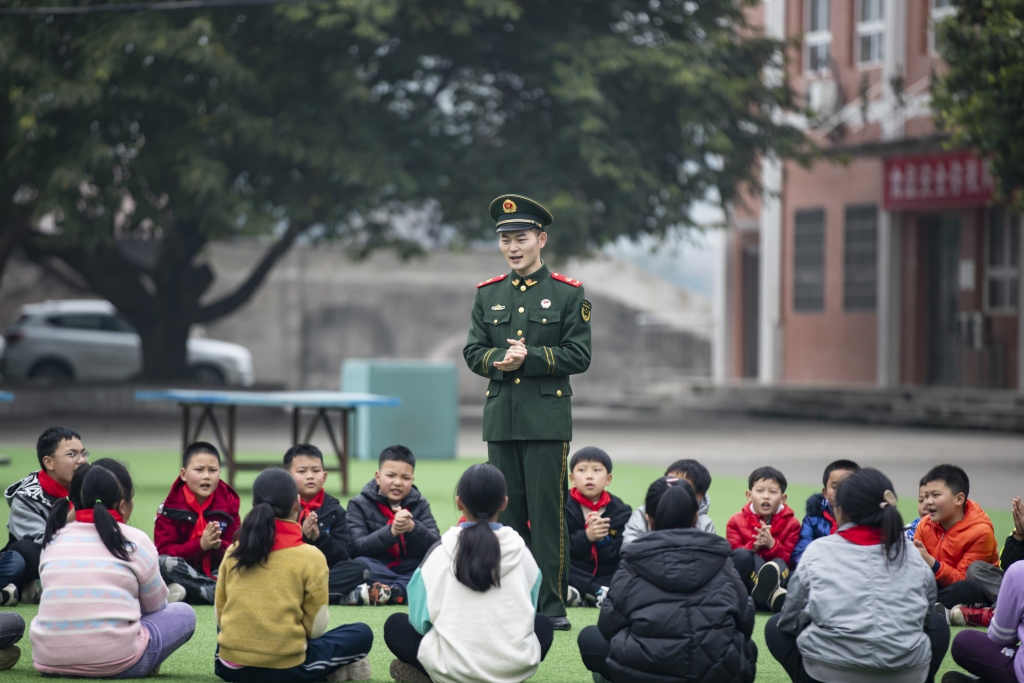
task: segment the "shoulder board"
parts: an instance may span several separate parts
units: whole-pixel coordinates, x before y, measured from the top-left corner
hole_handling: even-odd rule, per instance
[[[557,273],[552,273],[551,277],[556,280],[572,286],[577,288],[581,286],[582,282],[565,275]]]
[[[475,287],[479,289],[483,287],[503,280],[508,277],[507,273],[484,281],[480,283]]]

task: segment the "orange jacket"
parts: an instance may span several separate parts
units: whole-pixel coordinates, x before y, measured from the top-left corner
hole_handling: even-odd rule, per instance
[[[941,564],[935,577],[938,585],[944,587],[956,582],[965,580],[967,567],[976,560],[999,566],[998,546],[991,520],[979,505],[968,499],[965,503],[965,518],[953,526],[948,532],[928,517],[923,518],[916,529],[915,540],[921,540],[929,554]]]

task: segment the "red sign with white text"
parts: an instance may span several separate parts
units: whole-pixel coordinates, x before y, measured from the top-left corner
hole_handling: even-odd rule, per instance
[[[926,210],[983,206],[991,200],[994,185],[987,164],[968,150],[948,153],[890,158],[884,160],[883,193],[883,205],[886,210]]]

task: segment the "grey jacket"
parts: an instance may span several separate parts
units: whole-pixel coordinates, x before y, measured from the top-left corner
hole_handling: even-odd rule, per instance
[[[623,546],[650,532],[645,510],[645,505],[641,505],[635,509],[627,523],[623,533]],[[698,520],[695,528],[715,535],[716,531],[713,521],[707,514],[710,506],[710,500],[709,495],[705,494],[698,507]]]
[[[5,491],[4,495],[11,510],[7,526],[11,543],[28,538],[37,543],[41,543],[45,533],[46,522],[51,508],[57,499],[46,494],[39,483],[37,473],[33,472],[19,481],[9,486]]]
[[[881,545],[856,545],[837,534],[817,539],[808,546],[796,571],[790,577],[786,602],[778,623],[780,630],[797,635],[797,646],[809,669],[815,664],[871,675],[909,670],[929,664],[931,656],[931,647],[923,627],[938,594],[934,576],[912,544],[908,542],[902,563],[887,565]],[[840,531],[854,526],[847,524]]]

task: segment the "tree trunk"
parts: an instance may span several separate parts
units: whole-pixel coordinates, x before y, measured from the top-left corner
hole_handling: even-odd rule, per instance
[[[142,342],[142,363],[141,378],[152,381],[179,381],[190,376],[187,354],[187,342],[193,321],[191,316],[181,311],[165,311],[160,315],[142,317],[143,323],[135,325]],[[126,318],[135,318],[126,311]]]

